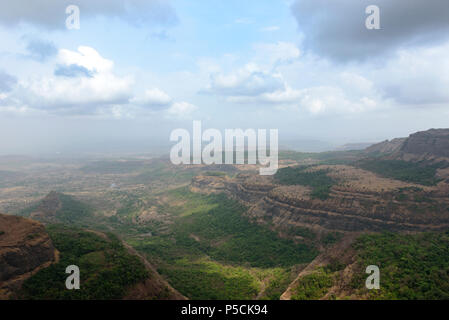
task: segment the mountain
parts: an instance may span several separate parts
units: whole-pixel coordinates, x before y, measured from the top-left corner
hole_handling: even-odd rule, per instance
[[[22,211],[22,215],[27,217],[47,223],[77,223],[86,222],[88,219],[93,217],[93,209],[81,201],[69,195],[53,191],[36,204],[29,207]]]
[[[18,289],[25,280],[41,269],[47,267],[52,263],[58,260],[58,255],[49,236],[41,223],[20,217],[0,214],[0,299],[5,299],[11,295],[11,293]]]
[[[389,159],[394,159],[410,161],[420,161],[424,160],[437,161],[444,161],[449,162],[449,129],[430,129],[430,130],[413,133],[408,138],[399,138],[388,141],[388,140],[371,146],[365,149],[366,154],[375,154],[387,156],[387,154]]]
[[[400,152],[407,154],[411,154],[419,156],[436,157],[445,158],[449,158],[449,129],[429,129],[431,130],[415,133],[410,135],[404,142],[401,147]]]
[[[370,146],[365,149],[365,152],[369,154],[381,154],[392,153],[396,152],[400,150],[406,138],[395,138],[397,139],[388,140],[375,144],[374,144]]]

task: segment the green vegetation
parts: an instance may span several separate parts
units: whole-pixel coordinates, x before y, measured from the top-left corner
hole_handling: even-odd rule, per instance
[[[63,193],[57,193],[56,198],[50,203],[45,199],[38,202],[21,211],[20,215],[24,216],[28,216],[32,213],[38,210],[47,211],[51,212],[54,208],[49,208],[46,206],[53,206],[57,207],[54,216],[60,223],[69,224],[75,224],[79,225],[88,226],[91,221],[92,223],[93,215],[93,209],[89,206],[82,202],[69,195],[61,194]],[[56,203],[57,200],[61,203]]]
[[[133,237],[128,240],[136,249],[149,255],[151,261],[157,263],[159,272],[168,278],[169,282],[189,298],[208,299],[253,299],[261,289],[261,281],[267,280],[264,292],[259,298],[278,298],[290,280],[290,268],[297,264],[310,262],[317,254],[311,246],[279,238],[276,233],[267,228],[250,222],[243,214],[246,208],[222,195],[203,195],[190,192],[186,187],[166,193],[170,198],[182,203],[166,209],[174,212],[175,220],[166,233],[144,239]]]
[[[222,265],[215,262],[204,259],[193,261],[186,259],[179,259],[172,265],[159,269],[159,271],[169,277],[172,282],[178,284],[177,289],[192,299],[248,299],[256,295],[260,285],[247,269],[241,267],[237,267]]]
[[[226,176],[226,172],[218,171],[206,171],[202,174],[205,176]]]
[[[55,246],[60,252],[60,261],[40,271],[25,281],[19,296],[24,299],[120,299],[125,293],[127,288],[147,278],[148,273],[139,258],[128,253],[118,238],[109,233],[105,239],[99,235],[79,229],[60,226],[52,226],[47,229]],[[66,290],[65,281],[68,276],[65,272],[66,267],[70,265],[76,265],[80,268],[81,286],[80,290]]]
[[[359,162],[358,165],[362,169],[370,171],[385,177],[425,185],[434,185],[440,181],[435,177],[436,171],[439,165],[432,164],[420,163],[398,160],[386,160],[374,159],[372,160],[364,160]]]
[[[299,226],[287,226],[283,228],[283,229],[286,234],[290,236],[299,236],[305,239],[314,240],[317,238],[317,234],[315,232],[308,228]]]
[[[331,232],[327,234],[326,234],[321,240],[324,245],[331,245],[336,243],[342,239],[343,235],[341,232]]]
[[[94,174],[119,174],[130,173],[141,170],[145,165],[144,161],[136,160],[118,161],[111,160],[106,161],[94,161],[84,166],[80,169],[83,173]]]
[[[324,296],[327,292],[333,285],[334,281],[332,271],[322,267],[318,268],[311,273],[302,277],[298,282],[292,293],[292,300],[315,300],[319,299]]]
[[[370,299],[449,299],[449,232],[444,233],[422,233],[410,235],[404,235],[389,233],[361,236],[353,246],[358,251],[357,258],[361,269],[352,280],[352,284],[359,294],[367,294]],[[366,276],[363,269],[369,265],[379,265],[381,276],[379,290],[368,290],[364,288]]]
[[[83,219],[93,216],[93,210],[89,206],[82,202],[77,200],[72,197],[68,195],[62,194],[58,194],[58,197],[61,202],[61,208],[55,214],[62,223],[74,223],[79,222]]]
[[[279,169],[275,175],[275,178],[278,183],[286,185],[299,185],[308,186],[312,188],[312,192],[311,194],[312,198],[317,198],[323,200],[327,199],[329,196],[331,187],[337,182],[334,179],[327,175],[328,170],[324,170],[306,171],[311,168],[306,166],[299,167],[288,167]]]
[[[344,164],[351,163],[359,159],[363,152],[359,150],[343,151],[336,151],[313,153],[315,152],[299,152],[287,150],[280,150],[279,153],[279,159],[282,160],[305,161],[313,161],[320,164]]]
[[[144,168],[143,172],[142,172],[136,176],[129,179],[129,182],[135,184],[147,184],[145,185],[154,184],[162,185],[165,189],[167,185],[177,183],[181,183],[190,182],[193,177],[197,175],[200,171],[199,167],[192,166],[191,168],[178,169],[174,169],[167,163],[162,162],[158,162],[153,164],[147,168]]]

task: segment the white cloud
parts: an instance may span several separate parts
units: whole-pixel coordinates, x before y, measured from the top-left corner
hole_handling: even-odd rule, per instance
[[[270,73],[261,69],[256,65],[251,63],[246,65],[242,68],[230,74],[215,73],[210,75],[210,83],[204,92],[227,96],[256,96],[268,92],[273,92],[283,88],[284,84],[281,76],[275,73]]]
[[[272,65],[276,63],[277,64],[288,63],[295,59],[299,58],[301,53],[297,46],[293,43],[289,42],[278,42],[274,43],[258,43],[252,46],[255,51],[256,55],[255,60],[260,63],[263,64],[267,63]]]
[[[146,107],[155,108],[163,108],[169,106],[172,102],[172,98],[168,94],[161,90],[157,88],[150,89],[146,89],[142,97],[136,97],[130,100],[131,103],[139,105]]]
[[[95,49],[85,46],[81,46],[75,51],[64,49],[59,50],[56,65],[51,67],[56,68],[53,74],[32,75],[22,80],[18,80],[17,85],[6,87],[10,92],[0,92],[0,108],[3,113],[20,115],[39,114],[43,113],[70,116],[89,116],[110,117],[119,119],[126,118],[134,118],[138,116],[147,116],[164,115],[170,118],[185,118],[198,108],[191,103],[174,101],[171,96],[156,86],[136,93],[133,76],[116,74],[113,61],[103,57]],[[9,76],[4,79],[16,79]]]
[[[179,118],[185,118],[190,116],[194,111],[198,109],[198,107],[190,103],[186,102],[176,102],[171,105],[171,106],[167,111],[167,112],[170,117]]]
[[[409,105],[425,105],[449,103],[449,42],[444,43],[446,44],[427,48],[421,48],[405,50],[400,50],[395,57],[388,61],[384,67],[373,70],[374,78],[378,88],[384,92],[385,96],[393,99],[402,104]]]
[[[346,114],[363,112],[372,110],[378,106],[375,100],[368,97],[355,98],[348,96],[340,87],[331,87],[323,86],[321,87],[317,87],[307,88],[300,91],[298,105],[300,110],[304,109],[314,115],[323,114]]]
[[[112,72],[114,65],[113,61],[104,58],[94,49],[90,47],[84,46],[79,46],[77,51],[73,51],[65,49],[59,50],[58,57],[59,62],[65,65],[76,65],[81,66],[89,70],[94,72],[105,73]]]
[[[107,105],[121,104],[127,103],[132,94],[133,77],[129,76],[119,76],[113,73],[113,69],[114,63],[110,60],[104,58],[95,50],[89,47],[81,46],[77,52],[64,49],[60,50],[58,56],[59,62],[66,66],[79,66],[94,72],[91,77],[70,77],[44,76],[33,77],[19,82],[19,86],[18,93],[24,104],[34,108],[47,110],[51,112],[60,112],[64,113],[79,112],[88,114],[95,113],[97,108]]]

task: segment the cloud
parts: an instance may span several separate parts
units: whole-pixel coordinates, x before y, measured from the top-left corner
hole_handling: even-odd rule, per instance
[[[136,97],[130,100],[131,103],[152,109],[163,109],[167,108],[172,104],[173,100],[168,94],[161,90],[157,88],[150,89],[146,89],[142,97]]]
[[[301,53],[297,46],[293,43],[289,42],[278,42],[276,43],[258,43],[253,45],[253,49],[257,52],[257,59],[263,62],[270,64],[274,67],[276,67],[280,64],[287,64],[299,58]]]
[[[191,115],[194,111],[198,109],[198,107],[190,103],[186,102],[176,102],[171,105],[171,106],[167,111],[167,112],[170,117],[181,118],[185,118]]]
[[[8,74],[1,70],[0,71],[0,93],[3,93],[11,91],[16,84],[17,83],[17,79],[13,76]]]
[[[67,65],[76,65],[81,66],[92,72],[105,72],[103,73],[111,72],[114,66],[113,61],[104,58],[94,49],[90,47],[84,46],[80,46],[77,51],[73,51],[65,49],[61,49],[58,54],[58,59],[62,64]]]
[[[127,103],[131,97],[133,80],[131,76],[118,76],[113,71],[114,63],[110,60],[103,58],[97,51],[90,47],[80,46],[77,51],[61,49],[58,54],[59,64],[55,71],[55,76],[46,76],[32,77],[26,80],[20,81],[20,87],[15,93],[23,104],[32,108],[45,110],[55,113],[91,114],[96,112],[101,107]]]
[[[313,115],[324,114],[346,114],[363,112],[371,110],[379,107],[376,101],[369,97],[361,97],[359,98],[347,95],[347,94],[341,87],[320,86],[318,87],[313,87],[304,89],[299,92],[298,107],[306,110]]]
[[[449,1],[445,0],[392,0],[361,0],[357,1],[349,0],[332,1],[322,0],[296,0],[291,7],[292,12],[297,22],[299,31],[304,37],[303,44],[306,50],[311,51],[321,56],[340,61],[361,60],[393,52],[402,47],[441,43],[449,37]],[[365,26],[365,20],[368,15],[365,12],[366,7],[375,3],[380,9],[381,30],[368,30]]]
[[[276,91],[283,88],[284,84],[281,77],[276,74],[271,74],[262,70],[257,66],[253,64],[247,64],[246,66],[238,70],[234,73],[230,74],[215,73],[210,75],[210,85],[202,92],[227,96],[256,96],[268,92]]]
[[[379,90],[383,92],[385,97],[394,99],[398,103],[406,105],[425,105],[428,107],[433,104],[449,104],[449,41],[446,44],[438,46],[426,48],[418,48],[411,50],[400,50],[395,57],[386,62],[384,68],[376,68],[372,73]]]
[[[27,54],[25,54],[25,57],[41,62],[43,62],[52,57],[56,55],[58,51],[56,47],[52,42],[43,40],[37,38],[23,37],[23,39],[27,42],[26,46]]]
[[[167,93],[158,88],[150,88],[136,95],[133,77],[127,75],[123,76],[116,74],[113,61],[105,58],[93,48],[81,45],[76,51],[65,49],[60,49],[57,56],[57,63],[52,75],[33,75],[25,79],[18,81],[7,73],[0,71],[0,111],[4,114],[22,115],[47,113],[48,114],[68,116],[89,116],[110,117],[118,119],[140,116],[153,116],[157,114],[171,118],[182,119],[189,116],[198,107],[190,103],[174,101]]]
[[[67,16],[65,10],[68,5],[75,5],[79,6],[81,19],[85,17],[106,16],[119,18],[133,25],[159,24],[168,25],[176,23],[178,18],[174,10],[166,0],[60,0],[56,1],[50,0],[16,0],[12,1],[0,1],[0,23],[6,26],[14,26],[18,24],[25,23],[36,25],[50,29],[61,29],[65,28],[65,21]]]
[[[54,75],[59,76],[75,78],[78,77],[87,77],[92,78],[94,73],[86,68],[82,66],[75,64],[71,64],[69,65],[58,65],[54,72]]]

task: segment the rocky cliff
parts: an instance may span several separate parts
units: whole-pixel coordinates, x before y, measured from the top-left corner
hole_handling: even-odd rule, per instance
[[[0,299],[5,299],[14,291],[19,288],[23,281],[40,269],[49,265],[57,258],[56,251],[44,227],[41,223],[24,218],[13,216],[0,214]]]
[[[424,155],[438,157],[442,157],[449,158],[449,129],[431,129],[431,130],[420,132],[415,133],[410,135],[408,139],[405,140],[401,147],[400,152],[418,155]]]
[[[387,140],[364,149],[367,154],[373,154],[373,153],[389,155],[389,159],[414,160],[433,160],[441,158],[449,158],[449,129],[430,129],[430,130],[413,133],[407,138],[399,138],[389,141]]]
[[[337,178],[340,182],[332,187],[329,197],[322,200],[311,197],[311,188],[302,185],[285,186],[277,184],[273,177],[262,177],[255,174],[241,174],[234,178],[197,176],[192,181],[191,190],[195,192],[222,192],[248,206],[247,216],[259,223],[267,223],[274,226],[280,230],[297,227],[304,227],[312,229],[318,232],[341,231],[357,232],[362,231],[379,231],[386,230],[395,231],[404,230],[408,231],[437,230],[449,228],[449,192],[441,186],[429,187],[418,186],[403,182],[379,177],[372,173],[349,166],[336,165],[322,167],[329,172],[328,174]]]

